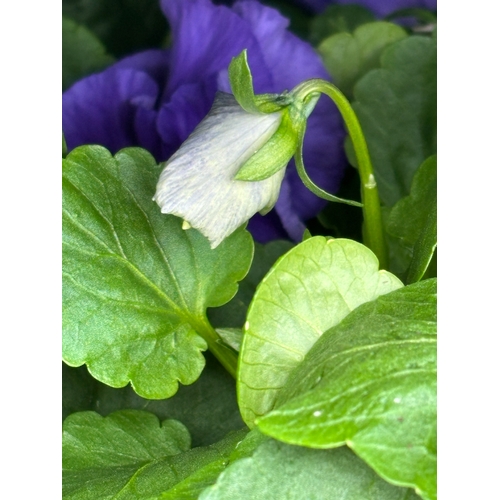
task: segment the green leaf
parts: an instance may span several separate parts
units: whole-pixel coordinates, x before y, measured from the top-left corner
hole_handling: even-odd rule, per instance
[[[354,31],[358,26],[375,21],[375,17],[371,11],[359,5],[330,5],[325,9],[323,13],[315,17],[311,24],[311,29],[310,40],[313,45],[317,45],[326,38],[334,34],[346,32],[349,33]]]
[[[380,57],[384,49],[393,43],[407,37],[405,30],[399,26],[388,22],[379,21],[363,25],[357,28],[353,34],[347,33],[341,33],[330,36],[318,46],[318,50],[328,71],[333,78],[333,82],[348,98],[352,98],[354,84],[369,71],[380,66]]]
[[[161,425],[158,419],[150,413],[133,410],[117,412],[104,418],[93,412],[85,412],[73,414],[65,420],[63,428],[63,498],[72,500],[116,498],[115,495],[130,488],[131,484],[140,482],[146,470],[159,460],[189,450],[190,438],[188,431],[181,423],[175,420],[165,420]],[[148,489],[154,487],[152,483],[147,485]],[[129,498],[144,498],[129,495]]]
[[[62,5],[63,15],[75,21],[88,27],[105,45],[111,53],[118,57],[149,48],[160,47],[164,41],[168,31],[165,17],[157,0],[63,0]]]
[[[221,472],[228,466],[231,456],[236,448],[240,445],[248,430],[246,429],[238,432],[231,433],[220,442],[204,448],[195,449],[185,454],[178,456],[172,461],[176,472],[180,470],[179,476],[182,480],[158,497],[157,500],[194,500],[198,499],[200,494],[208,487],[214,484]]]
[[[219,306],[229,301],[236,293],[237,283],[248,272],[253,252],[252,237],[240,228],[214,250],[210,249],[209,241],[195,229],[183,230],[180,218],[162,214],[152,198],[160,171],[151,155],[145,151],[134,148],[123,150],[114,157],[104,148],[97,146],[85,146],[73,150],[63,162],[63,359],[68,365],[77,366],[86,363],[92,376],[113,387],[123,387],[130,381],[138,394],[149,399],[160,399],[172,396],[177,390],[179,381],[183,384],[194,383],[204,367],[203,351],[208,345],[217,352],[217,336],[205,316],[206,308]]]
[[[148,412],[131,410],[118,412],[104,418],[93,412],[85,412],[72,415],[64,422],[63,443],[63,499],[68,500],[105,500],[109,499],[136,500],[156,498],[178,485],[185,492],[198,492],[214,482],[221,471],[227,465],[229,456],[237,445],[241,442],[247,431],[231,433],[221,441],[211,446],[189,450],[189,434],[180,422],[173,420],[164,421],[160,427],[158,419]],[[196,496],[180,496],[172,498],[196,498]]]
[[[353,107],[357,115],[366,138],[373,163],[380,196],[382,203],[391,207],[401,198],[409,194],[413,177],[420,164],[431,155],[436,153],[436,60],[437,56],[436,39],[417,36],[410,36],[391,45],[384,50],[381,57],[381,68],[372,70],[357,82],[354,89],[355,102]]]
[[[100,71],[114,62],[114,58],[106,53],[106,50],[98,38],[88,29],[84,26],[63,17],[62,22],[62,86],[64,90],[83,77],[95,72]]]
[[[228,432],[241,429],[244,425],[239,413],[234,386],[234,379],[209,352],[205,352],[206,365],[199,379],[191,385],[179,387],[179,391],[172,398],[160,400],[147,400],[137,395],[130,386],[118,389],[113,388],[99,382],[90,376],[86,367],[72,368],[63,363],[63,418],[76,411],[93,410],[104,416],[121,409],[146,409],[156,415],[160,420],[175,419],[183,422],[191,434],[193,446],[204,446],[209,445],[223,438]]]
[[[407,283],[414,283],[420,281],[431,267],[432,259],[436,256],[435,252],[437,245],[437,205],[434,205],[431,209],[421,235],[415,245],[412,258],[406,280]],[[434,276],[437,274],[435,271]]]
[[[237,294],[231,301],[221,307],[215,309],[208,308],[208,316],[211,324],[220,328],[243,328],[247,313],[248,307],[255,293],[257,287],[277,259],[293,247],[291,242],[284,240],[276,240],[264,245],[255,242],[255,253],[250,270],[245,278],[240,282]]]
[[[424,274],[433,256],[437,243],[437,156],[433,155],[422,163],[415,174],[411,187],[410,195],[400,200],[392,209],[387,222],[387,232],[400,240],[402,246],[409,250],[412,258],[407,279],[409,283],[420,280]]]
[[[379,477],[347,448],[332,450],[315,450],[288,445],[274,440],[267,440],[261,444],[257,438],[258,447],[247,457],[233,462],[220,475],[215,484],[204,491],[198,499],[203,500],[260,499],[285,500],[318,500],[333,499],[368,500],[378,499],[389,500],[414,500],[418,498],[410,490],[390,485]],[[250,434],[238,448],[243,447]]]
[[[305,359],[289,378],[278,399],[275,410],[258,420],[259,429],[266,434],[288,443],[315,448],[332,448],[347,444],[380,475],[393,484],[414,487],[424,499],[436,499],[436,279],[431,279],[397,290],[358,307],[339,324],[326,332],[308,353]]]
[[[249,309],[240,355],[238,374],[238,400],[242,416],[247,425],[252,426],[256,417],[263,415],[273,408],[276,398],[294,368],[300,364],[309,350],[324,332],[338,323],[354,309],[361,304],[400,287],[401,283],[396,277],[385,271],[378,271],[378,262],[374,254],[366,247],[354,241],[339,239],[328,239],[317,235],[301,243],[280,258],[260,284]]]

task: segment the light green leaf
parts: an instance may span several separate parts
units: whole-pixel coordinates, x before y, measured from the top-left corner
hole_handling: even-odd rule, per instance
[[[423,162],[416,172],[412,182],[410,195],[400,200],[392,209],[387,222],[387,232],[394,237],[398,238],[401,244],[409,253],[412,257],[407,279],[409,283],[420,280],[424,274],[433,256],[437,243],[437,156],[433,155]]]
[[[330,5],[320,14],[315,17],[311,23],[310,38],[312,44],[316,45],[326,38],[337,33],[349,33],[355,30],[358,26],[375,21],[375,17],[371,11],[359,5]]]
[[[284,240],[276,240],[263,245],[255,242],[255,251],[254,258],[247,276],[240,282],[237,294],[231,301],[221,307],[215,308],[209,308],[207,314],[211,324],[216,327],[225,328],[243,328],[245,321],[248,307],[254,295],[258,285],[277,259],[293,247],[291,242]]]
[[[140,476],[157,461],[188,450],[190,446],[190,437],[186,428],[177,420],[166,420],[161,425],[158,419],[150,413],[133,410],[117,412],[104,418],[93,412],[84,412],[73,414],[65,420],[63,428],[63,499],[74,500],[89,500],[119,498],[114,495],[129,489],[131,484],[140,481]],[[143,498],[129,495],[129,498]],[[153,489],[152,483],[146,487]]]
[[[218,443],[202,448],[189,449],[189,434],[180,422],[173,420],[164,421],[160,427],[158,419],[148,412],[129,410],[117,412],[104,418],[93,412],[84,412],[71,415],[64,423],[63,442],[63,499],[68,500],[141,500],[155,498],[177,486],[184,492],[198,492],[214,482],[228,462],[229,456],[248,431],[231,433]],[[176,496],[172,498],[196,498],[197,496]]]
[[[353,107],[357,115],[366,138],[373,163],[381,201],[388,206],[392,206],[401,198],[409,194],[413,177],[420,164],[431,155],[436,153],[436,60],[437,56],[436,39],[419,36],[410,36],[391,45],[384,50],[381,57],[381,68],[372,70],[357,82],[354,89],[355,101]]]
[[[62,84],[63,90],[67,89],[71,84],[85,76],[103,69],[114,62],[114,58],[106,53],[106,50],[98,38],[88,29],[84,26],[63,17],[62,22]]]
[[[137,395],[130,386],[118,389],[113,388],[101,383],[89,375],[87,367],[72,368],[63,363],[63,419],[71,413],[78,411],[93,410],[104,416],[121,409],[139,409],[151,411],[161,420],[174,419],[181,421],[188,429],[191,435],[193,446],[204,446],[209,445],[221,439],[231,431],[239,430],[244,426],[237,404],[233,377],[226,371],[210,352],[205,352],[206,365],[199,379],[190,386],[180,386],[178,392],[172,398],[160,400],[147,400]]]
[[[288,443],[315,448],[332,448],[347,444],[381,476],[395,485],[415,487],[417,492],[425,499],[436,499],[436,279],[431,279],[397,290],[358,307],[339,324],[326,332],[308,353],[304,361],[291,375],[276,404],[277,409],[258,420],[259,429],[266,434]]]
[[[354,84],[365,74],[369,71],[380,66],[380,56],[384,49],[393,43],[407,37],[405,30],[399,26],[388,22],[380,21],[362,25],[355,30],[353,34],[347,33],[338,33],[327,38],[318,46],[318,50],[328,71],[332,77],[335,84],[348,98],[352,98]]]
[[[265,414],[273,408],[276,398],[294,368],[300,364],[309,350],[324,332],[338,323],[359,305],[402,286],[398,278],[385,271],[378,271],[378,262],[375,256],[367,247],[350,240],[332,239],[316,236],[301,243],[279,259],[260,284],[249,309],[240,355],[238,374],[238,401],[243,419],[249,426],[253,426],[255,418]]]
[[[160,170],[151,155],[145,151],[134,148],[123,150],[114,157],[104,148],[97,146],[85,146],[73,150],[63,162],[63,360],[72,367],[86,363],[92,376],[113,387],[123,387],[130,381],[138,394],[149,399],[160,399],[172,396],[177,390],[179,381],[184,384],[194,383],[204,367],[203,351],[209,342],[212,348],[217,349],[217,336],[205,316],[206,308],[219,306],[229,301],[236,293],[238,281],[244,277],[250,265],[253,249],[251,235],[240,228],[214,250],[210,249],[209,241],[195,229],[183,230],[181,220],[173,216],[162,214],[152,199]]]
[[[383,480],[347,448],[332,450],[315,450],[288,445],[274,440],[267,440],[260,445],[261,440],[257,439],[258,448],[247,457],[233,462],[220,475],[215,484],[204,491],[198,499],[203,500],[238,500],[242,499],[307,500],[343,499],[356,500],[417,500],[416,495],[408,489],[392,486]],[[238,448],[245,446],[245,439]]]

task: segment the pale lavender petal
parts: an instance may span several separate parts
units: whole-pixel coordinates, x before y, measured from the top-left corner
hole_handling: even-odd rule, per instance
[[[245,112],[230,94],[218,93],[213,107],[207,116],[166,164],[158,183],[155,199],[164,213],[171,213],[183,218],[207,237],[213,248],[256,213],[275,203],[284,173],[283,169],[269,178],[258,182],[237,181],[233,179],[243,163],[267,142],[278,127],[281,120],[281,113],[256,115]]]

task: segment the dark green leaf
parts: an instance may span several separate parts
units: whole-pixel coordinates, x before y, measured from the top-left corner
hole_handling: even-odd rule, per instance
[[[63,498],[72,500],[97,499],[102,500],[116,498],[116,494],[125,492],[140,481],[145,472],[158,461],[188,450],[190,446],[190,437],[186,428],[177,420],[166,420],[161,425],[157,417],[149,413],[133,410],[117,412],[104,418],[94,412],[75,413],[65,420],[63,428]],[[123,495],[119,498],[144,498],[131,495]],[[154,489],[153,483],[147,484],[147,489]]]
[[[195,494],[214,482],[228,462],[229,456],[244,437],[247,431],[231,433],[221,441],[208,447],[189,449],[189,434],[180,422],[173,420],[164,421],[160,427],[158,419],[148,412],[130,410],[118,412],[104,418],[92,411],[72,415],[64,422],[63,443],[63,499],[68,500],[105,500],[109,499],[140,500],[156,498],[179,485],[180,491],[193,495],[169,496],[165,498],[197,498]]]
[[[401,198],[409,194],[413,177],[420,164],[431,155],[436,153],[436,39],[417,36],[412,36],[396,42],[384,50],[381,57],[381,68],[371,71],[358,81],[354,89],[355,102],[353,106],[361,124],[373,162],[381,200],[386,206],[392,206]]]
[[[350,312],[361,304],[402,286],[396,277],[385,271],[378,271],[378,262],[374,254],[366,247],[350,240],[332,239],[316,236],[299,244],[278,260],[260,284],[249,309],[240,355],[238,374],[238,401],[243,419],[249,426],[253,426],[254,419],[272,409],[277,396],[294,368],[302,362],[307,352],[324,332],[341,321]]]
[[[434,205],[431,209],[421,235],[415,245],[412,258],[406,279],[407,283],[413,283],[422,279],[427,273],[430,270],[437,245],[437,205]],[[434,271],[434,276],[437,274]]]
[[[109,51],[117,57],[129,54],[143,49],[159,47],[167,35],[167,23],[157,0],[63,0],[62,7],[63,15],[87,26],[105,45]]]
[[[67,89],[71,84],[85,76],[103,69],[107,66],[114,62],[114,58],[106,53],[106,49],[95,35],[88,29],[84,26],[63,17],[62,22],[62,84],[63,90]]]
[[[437,156],[435,155],[424,161],[417,171],[412,182],[410,195],[402,199],[392,208],[387,224],[387,232],[400,240],[400,244],[406,249],[412,258],[407,279],[409,283],[420,280],[424,274],[433,256],[437,243]]]
[[[205,317],[206,308],[219,306],[229,301],[236,294],[237,284],[247,273],[253,253],[252,237],[240,228],[213,251],[204,235],[193,229],[183,230],[177,217],[162,214],[152,198],[160,171],[151,155],[143,150],[132,148],[121,151],[114,157],[104,148],[97,146],[85,146],[73,150],[63,162],[63,209],[63,269],[64,273],[63,304],[63,359],[68,365],[77,366],[86,363],[94,377],[114,387],[123,387],[130,381],[138,394],[151,399],[160,399],[172,396],[177,390],[179,381],[184,384],[194,383],[204,366],[203,352],[209,342],[216,343],[218,337]]]
[[[318,448],[331,448],[346,444],[383,477],[394,484],[413,487],[426,499],[436,499],[436,279],[431,279],[397,290],[358,307],[339,324],[326,332],[317,342],[291,376],[279,396],[275,410],[258,420],[259,430],[273,437],[292,444]]]
[[[215,309],[208,308],[208,317],[212,325],[222,328],[243,328],[248,308],[258,285],[277,259],[294,246],[291,242],[283,240],[276,240],[264,245],[255,242],[255,252],[251,267],[248,274],[239,285],[238,291],[234,298],[227,304]]]
[[[215,358],[207,351],[205,355],[207,364],[200,377],[196,382],[188,386],[181,386],[174,397],[162,400],[148,400],[140,397],[128,386],[124,388],[116,389],[103,384],[92,378],[85,367],[73,368],[63,364],[63,418],[76,411],[93,410],[104,416],[121,409],[139,409],[151,411],[161,420],[172,418],[183,422],[191,434],[193,446],[204,446],[209,445],[221,439],[230,431],[241,429],[244,425],[237,406],[234,380]]]
[[[379,21],[363,25],[357,28],[353,34],[347,33],[341,33],[330,36],[318,46],[318,50],[328,71],[333,78],[335,85],[350,99],[352,98],[354,84],[365,74],[369,71],[380,66],[380,56],[384,49],[393,43],[408,36],[404,29],[392,23]]]
[[[354,31],[357,27],[375,20],[375,17],[371,11],[359,5],[331,5],[321,14],[315,17],[311,24],[311,28],[310,39],[313,45],[317,45],[326,38],[337,33],[349,33]]]
[[[321,500],[332,499],[367,500],[417,500],[416,494],[407,489],[393,486],[384,481],[371,469],[346,448],[331,450],[315,450],[288,445],[274,440],[266,440],[260,445],[260,438],[252,440],[259,446],[252,452],[247,452],[242,456],[251,455],[230,463],[229,467],[220,475],[216,483],[201,494],[200,500],[260,499],[279,500]],[[245,448],[245,442],[250,435],[237,448]]]

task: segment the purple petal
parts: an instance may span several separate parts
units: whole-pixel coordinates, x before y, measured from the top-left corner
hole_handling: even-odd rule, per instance
[[[211,76],[222,70],[226,70],[232,58],[240,53],[243,49],[248,48],[250,63],[255,67],[265,68],[260,48],[256,39],[252,34],[251,25],[226,6],[215,6],[208,0],[162,0],[161,6],[171,25],[174,41],[172,50],[171,71],[167,92],[170,96],[180,85],[187,83],[195,83],[206,77]],[[269,75],[268,70],[264,69],[257,72],[254,76],[256,83],[260,83],[260,79]]]
[[[139,144],[134,124],[138,108],[152,109],[158,96],[159,89],[155,81],[146,73],[130,69],[122,69],[111,67],[101,73],[90,76],[76,83],[63,94],[63,129],[69,149],[84,144],[99,144],[105,146],[113,153],[124,147]]]
[[[275,209],[274,209],[264,216],[257,214],[252,217],[249,222],[247,228],[252,234],[257,242],[264,244],[276,239],[289,239],[290,235],[284,230],[281,220],[277,214]]]
[[[187,138],[195,128],[207,114],[211,107],[217,89],[215,77],[210,78],[205,81],[182,85],[176,90],[167,103],[163,105],[158,114],[157,123],[158,131],[163,142],[162,160],[168,159],[179,147]]]

